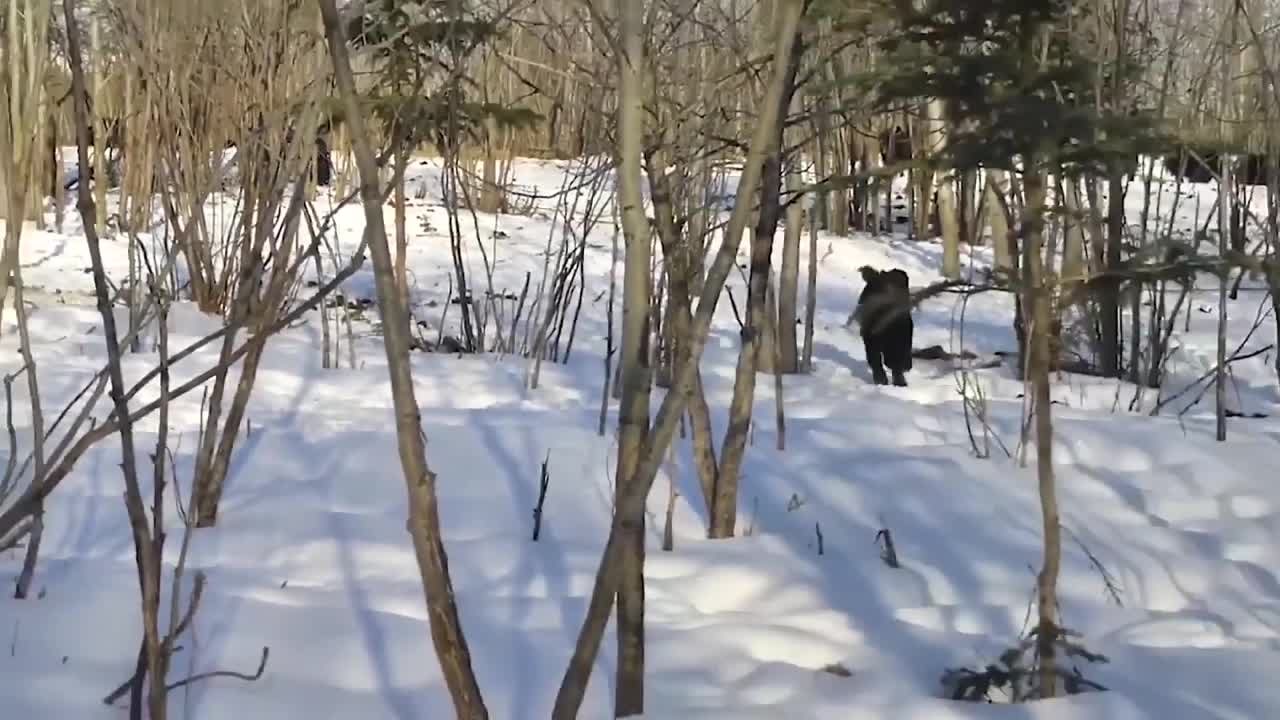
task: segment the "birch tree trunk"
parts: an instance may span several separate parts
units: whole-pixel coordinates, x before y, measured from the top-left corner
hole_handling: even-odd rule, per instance
[[[808,270],[805,317],[804,322],[804,338],[801,364],[804,373],[813,373],[814,327],[816,315],[817,278],[818,274],[818,224],[819,211],[815,208],[810,211],[808,255]]]
[[[831,115],[829,103],[824,103],[823,111],[819,115],[819,120],[826,125],[824,134],[830,160],[828,171],[837,174],[853,171],[846,138],[849,131],[845,129],[831,130]],[[849,217],[850,195],[848,188],[843,185],[827,194],[827,217],[826,226],[834,235],[849,236]],[[835,102],[838,107],[842,102],[842,92],[837,81],[837,63],[840,59],[836,57],[824,63],[825,79],[827,83],[837,87]]]
[[[1226,408],[1227,351],[1226,328],[1228,317],[1227,309],[1229,272],[1221,272],[1219,279],[1215,384],[1216,440],[1223,443],[1227,437]],[[1219,257],[1226,258],[1231,243],[1232,227],[1230,208],[1235,205],[1233,158],[1224,151],[1221,155],[1221,174],[1218,197],[1219,243]],[[1221,134],[1225,138],[1230,136],[1234,114],[1235,96],[1232,88],[1232,80],[1234,76],[1230,53],[1223,53],[1229,56],[1223,60],[1222,79]],[[1236,2],[1231,5],[1228,34],[1230,42],[1234,44],[1236,36],[1237,14],[1240,5]]]
[[[930,182],[935,188],[926,187],[926,198],[928,189],[936,189],[937,197],[937,209],[943,244],[943,275],[948,279],[959,279],[961,271],[960,250],[960,225],[955,190],[955,181],[952,173],[945,173],[934,182]],[[944,105],[943,101],[934,99],[927,104],[927,121],[929,152],[931,156],[936,156],[945,148],[946,136]]]
[[[96,14],[91,17],[91,44],[94,57],[92,62],[93,110],[91,118],[93,124],[95,141],[92,161],[94,174],[93,193],[96,210],[95,222],[98,233],[105,232],[108,209],[106,203],[109,169],[107,162],[108,148],[110,141],[105,115],[108,103],[101,35],[101,20]]]
[[[413,385],[407,313],[397,289],[382,209],[376,161],[357,96],[343,25],[333,0],[316,0],[321,10],[336,82],[351,133],[351,140],[359,171],[360,193],[366,220],[365,234],[375,272],[375,284],[380,313],[384,320],[384,346],[388,362],[401,463],[407,487],[409,514],[407,526],[412,539],[424,589],[433,644],[459,720],[487,720],[488,716],[472,667],[469,651],[458,614],[441,534],[435,486],[436,477],[428,465],[421,419]]]
[[[643,137],[644,90],[643,3],[626,2],[621,8],[621,54],[618,58],[619,88],[618,111],[618,198],[625,242],[621,352],[619,358],[622,393],[619,412],[618,458],[614,488],[619,500],[634,478],[649,425],[649,320],[651,308],[651,243],[641,190]],[[642,508],[623,508],[619,502],[616,513],[627,513],[623,518],[621,574],[617,600],[618,616],[616,625],[618,650],[615,717],[637,716],[644,712],[644,584],[643,576],[645,515]]]
[[[879,237],[886,227],[890,227],[886,213],[892,206],[892,180],[881,175],[871,178],[866,224],[869,225],[868,231],[875,237]],[[884,163],[882,155],[882,146],[878,133],[874,133],[873,125],[873,134],[863,140],[867,148],[866,157],[866,171],[875,172],[882,170]]]
[[[814,154],[816,179],[821,182],[830,177],[829,166],[830,147],[835,140],[832,136],[828,98],[819,93],[813,104],[815,138],[812,146]],[[814,194],[813,203],[813,212],[809,215],[810,222],[817,222],[820,229],[830,228],[830,210],[832,193],[831,189],[822,189]],[[825,65],[829,69],[830,65],[829,60]]]
[[[799,157],[793,157],[787,168],[788,205],[778,292],[778,313],[776,327],[776,352],[780,366],[774,369],[782,373],[795,373],[799,371],[799,364],[797,340],[798,297],[800,265],[800,249],[805,211],[799,200],[802,184],[799,169]]]
[[[917,241],[924,241],[932,238],[933,228],[932,224],[935,181],[935,172],[928,167],[913,166],[908,169],[908,182],[911,192],[909,202],[912,218],[911,238]],[[928,120],[929,105],[925,104],[923,117],[908,117],[906,124],[913,159],[925,158],[930,155],[933,143],[930,130],[931,124]]]
[[[1084,216],[1079,188],[1079,180],[1068,177],[1061,180],[1061,197],[1067,212],[1064,224],[1065,236],[1061,275],[1068,287],[1063,289],[1065,294],[1071,285],[1077,284],[1084,279],[1086,269],[1084,250],[1086,242]]]
[[[1007,212],[1008,202],[1005,193],[1007,186],[1003,171],[995,170],[987,170],[984,186],[984,208],[986,222],[990,230],[994,254],[994,266],[997,271],[1010,272],[1013,267],[1011,256],[1012,251],[1009,238],[1010,226]]]
[[[869,232],[867,218],[869,208],[878,201],[872,190],[872,180],[863,174],[868,170],[871,151],[865,135],[856,128],[849,133],[851,153],[851,172],[854,172],[851,213],[853,217],[852,229],[859,232]]]
[[[28,182],[40,151],[38,130],[45,69],[48,62],[47,42],[52,6],[47,0],[8,0],[4,39],[0,44],[0,81],[7,104],[0,109],[0,173],[5,178],[0,184],[6,192],[0,202],[4,202],[5,234],[3,249],[0,253],[0,310],[2,310],[8,294],[11,276],[19,260],[20,240],[24,222],[28,219],[28,198],[32,185]]]

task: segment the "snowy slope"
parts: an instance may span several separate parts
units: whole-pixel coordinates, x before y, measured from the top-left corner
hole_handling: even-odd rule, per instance
[[[938,279],[940,246],[887,238],[823,236],[814,375],[785,377],[786,451],[777,451],[772,380],[759,382],[755,431],[743,484],[738,540],[708,542],[686,443],[654,487],[647,568],[648,717],[667,719],[923,718],[1280,718],[1280,492],[1271,469],[1280,452],[1280,420],[1232,420],[1227,444],[1213,442],[1212,395],[1185,414],[1149,417],[1154,391],[1131,413],[1132,386],[1065,374],[1054,389],[1059,493],[1067,535],[1060,588],[1064,622],[1113,662],[1086,672],[1115,692],[1015,707],[966,705],[936,699],[944,667],[989,663],[1025,629],[1040,556],[1040,517],[1033,469],[1021,467],[992,441],[988,460],[972,453],[955,372],[939,363],[918,360],[909,389],[873,386],[856,331],[842,326],[861,285],[859,265],[902,266],[918,287]],[[321,370],[318,321],[281,334],[268,348],[216,530],[196,532],[189,565],[207,571],[210,583],[194,631],[175,660],[174,676],[223,668],[252,673],[265,645],[271,650],[265,675],[253,684],[219,678],[174,694],[174,718],[446,718],[449,707],[429,641],[420,584],[404,524],[404,499],[380,340],[359,325],[358,369]],[[547,718],[581,620],[609,521],[614,439],[594,434],[602,380],[611,230],[606,222],[589,238],[584,309],[569,362],[543,365],[538,390],[525,389],[525,360],[415,354],[415,372],[461,614],[491,718]],[[88,719],[125,717],[100,701],[131,672],[140,632],[135,574],[114,438],[91,452],[52,498],[34,600],[0,599],[0,717]],[[61,408],[103,361],[84,240],[70,217],[62,235],[43,233],[24,238],[23,270],[33,303],[32,328],[46,407]],[[415,309],[433,325],[449,288],[449,250],[434,163],[414,168],[429,197],[409,207]],[[518,292],[529,272],[536,288],[554,221],[551,200],[535,216],[478,217],[499,291]],[[1166,396],[1213,366],[1216,288],[1202,282]],[[723,299],[703,367],[718,434],[723,432],[738,341],[732,311]],[[1013,349],[1010,298],[988,293],[971,298],[964,312],[964,346],[982,353]],[[975,372],[989,397],[991,429],[1016,457],[1023,388],[1006,368]],[[1278,396],[1271,352],[1234,364],[1237,409],[1274,414]],[[956,348],[957,296],[942,295],[917,311],[915,344]],[[176,403],[170,421],[185,496],[201,401],[195,393]],[[614,647],[608,634],[582,717],[610,716]],[[1266,294],[1247,287],[1231,308],[1231,347],[1245,337]],[[549,193],[561,186],[563,163],[525,161],[514,181]],[[541,541],[529,541],[540,463],[549,455],[552,479]],[[173,348],[196,340],[214,324],[183,306],[172,317]],[[659,550],[669,482],[678,489],[675,552]],[[18,369],[13,312],[4,312],[2,373]],[[350,206],[337,215],[343,246],[356,246],[362,211]],[[880,560],[874,534],[888,526],[903,566],[892,570]],[[174,368],[176,384],[214,363],[213,348]],[[107,240],[108,266],[119,278],[127,265],[123,241]],[[21,436],[28,425],[25,388],[15,383],[15,419]],[[1275,321],[1267,318],[1246,349],[1275,343]],[[349,295],[372,295],[368,267],[349,282]],[[1108,595],[1090,554],[1115,578],[1121,605]],[[0,577],[17,576],[21,554],[0,554]],[[133,378],[153,366],[146,352],[126,364]],[[154,446],[155,418],[140,427],[139,448]],[[474,281],[485,274],[473,242],[468,245]],[[746,297],[742,276],[730,280],[735,299]],[[1133,217],[1142,209],[1135,184],[1128,202]],[[1212,204],[1212,191],[1201,188],[1200,214]],[[980,248],[968,261],[985,266],[990,254]],[[1191,200],[1181,223],[1196,222]],[[840,663],[850,677],[822,671]]]

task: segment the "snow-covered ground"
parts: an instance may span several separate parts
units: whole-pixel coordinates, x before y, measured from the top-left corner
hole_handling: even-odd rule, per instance
[[[1111,663],[1082,669],[1113,691],[1021,706],[969,705],[937,699],[945,667],[983,667],[1026,630],[1040,557],[1040,515],[1033,469],[1017,464],[1022,387],[1004,367],[974,373],[989,399],[990,458],[974,456],[954,371],[941,363],[918,360],[908,388],[872,386],[857,331],[842,326],[861,285],[859,265],[902,266],[917,287],[939,279],[940,245],[900,239],[822,236],[814,374],[785,377],[786,451],[777,451],[772,380],[759,382],[736,540],[709,542],[686,440],[654,489],[647,566],[647,717],[668,719],[837,718],[929,719],[968,718],[1280,718],[1280,491],[1272,465],[1280,455],[1280,420],[1232,419],[1226,444],[1213,439],[1212,394],[1180,416],[1169,407],[1153,418],[1154,390],[1131,412],[1132,386],[1064,374],[1055,387],[1056,466],[1066,539],[1060,588],[1063,620]],[[217,678],[174,693],[173,717],[206,720],[254,718],[437,718],[451,715],[430,644],[420,582],[403,522],[406,514],[381,341],[358,324],[357,369],[321,370],[318,312],[281,335],[267,349],[216,529],[196,532],[189,563],[210,577],[204,602],[174,664],[174,678],[216,668],[252,672],[266,646],[270,663],[257,683]],[[611,228],[605,222],[589,237],[580,327],[567,363],[543,363],[539,388],[526,390],[527,362],[514,357],[414,354],[415,373],[460,612],[491,718],[546,719],[579,627],[609,521],[616,418],[603,438],[594,433],[602,382]],[[33,599],[0,598],[0,717],[72,720],[125,717],[101,700],[132,671],[140,632],[136,576],[114,437],[91,451],[52,497]],[[60,409],[101,365],[103,353],[84,240],[70,216],[62,234],[32,233],[22,243],[34,348],[46,408]],[[413,171],[430,192],[410,205],[411,265],[418,316],[435,325],[445,302],[451,263],[435,164]],[[519,293],[528,272],[537,287],[549,237],[560,238],[549,200],[539,214],[477,218],[494,270],[494,290]],[[1205,281],[1190,301],[1190,332],[1180,332],[1166,398],[1214,366],[1216,288]],[[723,433],[738,343],[736,325],[726,297],[702,366],[718,435]],[[991,292],[971,297],[964,312],[964,345],[980,353],[1013,349],[1011,299]],[[1233,364],[1232,409],[1274,415],[1278,398],[1273,350]],[[958,295],[941,295],[917,311],[915,346],[957,347]],[[195,392],[175,404],[170,419],[180,485],[187,494],[201,403]],[[608,633],[581,717],[610,717],[614,647]],[[1234,350],[1270,303],[1249,283],[1230,307],[1230,344]],[[514,182],[550,193],[561,186],[564,163],[520,162]],[[171,318],[173,348],[198,339],[216,323],[181,305]],[[541,463],[548,456],[551,480],[540,542],[529,541]],[[337,214],[340,243],[349,250],[358,242],[363,216],[353,205]],[[17,370],[15,316],[5,310],[0,373]],[[659,550],[669,482],[677,488],[674,552]],[[213,347],[174,368],[175,385],[215,363]],[[20,438],[30,435],[25,383],[16,382],[14,412]],[[875,535],[890,527],[902,567],[882,563]],[[127,267],[123,240],[107,240],[107,264],[118,279]],[[1275,343],[1275,323],[1266,316],[1244,352]],[[8,584],[21,567],[20,550],[0,555],[0,574]],[[351,296],[372,296],[368,267],[347,284]],[[145,351],[125,363],[134,378],[154,365],[156,355]],[[139,449],[154,447],[156,418],[140,427]],[[467,244],[474,283],[484,274],[473,240]],[[1194,223],[1195,200],[1184,200],[1181,225]],[[1109,595],[1095,561],[1113,577],[1117,595]],[[1204,215],[1213,190],[1193,187]],[[730,282],[736,300],[746,297],[742,275]],[[986,265],[990,253],[979,248],[966,262]],[[1136,184],[1128,201],[1133,216],[1141,209]],[[177,559],[176,531],[166,554]]]

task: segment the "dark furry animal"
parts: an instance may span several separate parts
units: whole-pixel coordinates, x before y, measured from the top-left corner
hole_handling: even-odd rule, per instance
[[[1175,177],[1181,175],[1184,181],[1195,184],[1214,183],[1221,170],[1221,159],[1217,152],[1201,149],[1201,152],[1181,154],[1170,154],[1163,157],[1163,164],[1166,170]],[[1253,186],[1266,186],[1271,170],[1266,156],[1261,154],[1238,155],[1232,163],[1234,174],[1234,180],[1238,185]]]
[[[906,387],[905,373],[912,369],[912,340],[914,327],[911,315],[911,302],[908,273],[898,268],[880,272],[868,265],[859,269],[866,283],[853,315],[859,323],[867,359],[876,384],[884,385],[889,383],[886,368],[892,373],[893,385]]]
[[[901,127],[896,126],[891,130],[883,130],[878,137],[881,160],[886,163],[899,163],[908,162],[913,159],[913,149],[910,136],[906,130]]]
[[[334,167],[331,150],[326,135],[322,132],[315,138],[315,148],[314,163],[309,170],[311,178],[315,180],[318,187],[330,187],[333,181]],[[286,132],[286,143],[292,143],[294,136],[294,128],[288,128]],[[238,148],[234,141],[229,141],[224,145],[224,149]]]
[[[332,156],[327,141],[322,137],[316,138],[316,157],[314,169],[314,174],[317,186],[327,187],[332,184],[333,168]]]

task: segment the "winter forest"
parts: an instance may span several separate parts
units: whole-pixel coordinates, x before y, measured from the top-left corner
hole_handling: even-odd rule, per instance
[[[0,13],[0,720],[491,719],[828,720],[1267,720],[1280,707],[1280,303],[1280,5],[1266,0],[2,0]]]

